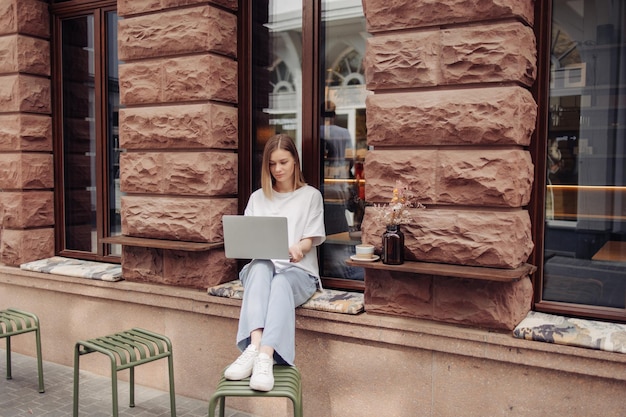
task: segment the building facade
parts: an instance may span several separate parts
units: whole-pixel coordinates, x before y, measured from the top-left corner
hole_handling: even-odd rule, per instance
[[[625,360],[619,354],[513,339],[511,331],[531,309],[623,322],[626,317],[624,218],[623,52],[625,43],[624,6],[601,0],[576,2],[519,0],[467,1],[321,1],[290,5],[242,0],[78,1],[0,0],[0,262],[0,301],[38,313],[42,319],[45,359],[71,365],[73,341],[138,325],[171,335],[177,354],[177,388],[185,395],[208,399],[221,371],[233,357],[239,301],[208,296],[207,288],[237,278],[237,263],[223,257],[221,215],[241,212],[258,179],[258,155],[271,133],[287,132],[297,140],[307,181],[323,191],[328,239],[319,253],[326,286],[364,291],[366,313],[355,316],[298,310],[297,363],[303,372],[306,414],[324,416],[345,414],[411,416],[541,415],[546,414],[621,415]],[[426,209],[412,209],[412,222],[404,226],[406,263],[400,268],[378,264],[361,266],[347,261],[356,242],[373,243],[379,251],[384,227],[377,219],[375,205],[390,201],[397,180],[406,184]],[[20,264],[57,255],[122,264],[124,282],[106,283],[21,271]],[[261,415],[288,415],[286,403],[239,401],[237,407]],[[162,388],[166,379],[154,369],[144,382]],[[341,140],[331,136],[331,124],[348,132]],[[586,387],[574,396],[572,386]],[[92,370],[107,372],[94,362]]]

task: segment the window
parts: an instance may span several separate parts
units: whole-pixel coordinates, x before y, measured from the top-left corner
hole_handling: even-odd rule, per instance
[[[55,154],[57,202],[57,249],[59,253],[68,256],[99,260],[119,257],[121,249],[118,245],[105,245],[98,242],[100,238],[120,233],[121,222],[119,217],[120,201],[119,180],[118,117],[119,99],[117,45],[117,17],[115,1],[90,2],[88,6],[76,1],[68,1],[52,5],[54,66],[53,71],[54,98]]]
[[[249,17],[247,42],[252,62],[241,70],[250,73],[250,93],[240,101],[249,104],[251,131],[242,133],[249,135],[251,147],[249,159],[250,172],[248,176],[250,183],[239,188],[244,196],[241,202],[245,206],[249,193],[260,187],[260,162],[264,144],[269,137],[277,133],[286,133],[293,137],[298,145],[306,181],[323,192],[327,241],[319,248],[320,270],[326,286],[363,289],[363,269],[346,266],[345,261],[354,251],[354,245],[360,243],[360,224],[364,211],[363,159],[366,151],[365,118],[365,80],[362,62],[365,52],[366,30],[361,0],[338,1],[334,0],[289,2],[269,0],[247,2]],[[239,158],[247,154],[244,149]]]
[[[540,285],[539,309],[622,321],[626,320],[626,56],[626,4],[608,0],[584,0],[576,1],[554,0],[551,27],[548,111],[546,143],[545,228],[543,244],[542,281]]]

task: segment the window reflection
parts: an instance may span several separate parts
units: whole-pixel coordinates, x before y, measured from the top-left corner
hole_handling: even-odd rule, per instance
[[[253,77],[253,189],[260,187],[259,178],[261,154],[265,143],[269,137],[277,133],[285,133],[294,138],[299,149],[303,166],[319,166],[320,178],[307,178],[308,182],[319,187],[324,197],[327,241],[319,250],[321,275],[327,277],[363,280],[363,269],[345,266],[345,261],[354,251],[354,245],[360,243],[360,228],[364,206],[364,184],[363,161],[366,149],[365,118],[365,80],[362,62],[365,51],[365,21],[360,0],[322,1],[319,53],[320,68],[302,68],[302,53],[312,53],[313,45],[303,45],[302,26],[303,9],[312,7],[311,2],[251,1],[253,21],[252,71]],[[302,108],[312,109],[313,97],[303,97],[302,79],[320,79],[321,89],[318,93],[320,104],[319,136],[312,139],[319,141],[319,155],[306,155],[302,153]],[[303,52],[305,46],[312,50]]]
[[[367,150],[365,128],[365,101],[366,95],[364,71],[362,63],[365,51],[365,21],[360,1],[341,2],[328,0],[322,2],[322,34],[320,66],[320,73],[324,78],[324,91],[320,91],[323,107],[320,112],[321,174],[322,191],[324,196],[327,240],[321,247],[321,268],[323,276],[359,280],[363,279],[363,269],[347,266],[344,261],[354,254],[354,245],[361,243],[361,224],[365,207],[363,161]]]
[[[555,0],[553,16],[549,130],[547,144],[546,228],[543,299],[578,304],[625,308],[626,292],[626,175],[625,169],[626,143],[626,114],[625,7],[623,3],[606,0],[587,0],[575,2]]]

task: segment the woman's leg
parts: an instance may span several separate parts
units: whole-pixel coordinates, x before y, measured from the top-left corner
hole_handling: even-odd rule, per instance
[[[271,281],[274,273],[274,267],[272,261],[260,261],[256,260],[245,266],[240,275],[244,288],[244,297],[241,309],[237,337],[237,345],[243,353],[223,372],[227,380],[241,380],[251,375],[259,350],[269,299]]]
[[[293,267],[287,270],[275,275],[271,283],[271,288],[261,343],[261,351],[265,351],[269,347],[278,354],[274,356],[277,362],[293,365],[295,354],[295,308],[305,302],[313,295],[317,288],[316,279],[297,267]]]
[[[254,260],[241,272],[240,279],[244,287],[244,294],[240,314],[240,318],[238,326],[237,343],[239,349],[243,351],[250,343],[254,343],[258,349],[260,341],[258,329],[264,329],[270,295],[270,288],[274,273],[274,267],[272,262],[268,260]],[[256,340],[251,340],[251,335],[255,332]]]

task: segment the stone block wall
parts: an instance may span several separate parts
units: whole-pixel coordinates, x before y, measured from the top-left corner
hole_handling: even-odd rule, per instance
[[[136,237],[197,242],[222,241],[221,216],[237,212],[238,147],[237,32],[237,1],[149,0],[118,0],[119,25],[120,93],[120,145],[125,151],[120,158],[120,189],[127,194],[122,197],[122,234]],[[206,288],[231,279],[236,273],[236,263],[225,258],[221,249],[196,252],[142,247],[124,246],[122,257],[124,279],[196,288]]]
[[[0,263],[15,267],[26,262],[54,255],[54,213],[50,67],[50,27],[47,1],[34,0],[2,0],[0,4]]]
[[[403,227],[406,239],[405,258],[409,260],[480,267],[513,269],[526,262],[533,249],[530,218],[526,206],[529,202],[533,177],[533,165],[528,149],[535,126],[537,106],[529,90],[536,76],[536,45],[533,29],[534,0],[420,0],[389,3],[383,0],[363,0],[369,33],[365,62],[367,86],[373,93],[366,102],[368,143],[373,149],[365,156],[366,200],[383,204],[390,200],[396,180],[404,181],[427,209],[414,211],[414,222]],[[529,277],[507,284],[478,280],[366,270],[366,307],[368,311],[412,316],[492,328],[512,329],[531,308],[532,288]],[[368,206],[363,224],[364,241],[380,246],[384,226],[375,221],[375,210]]]

